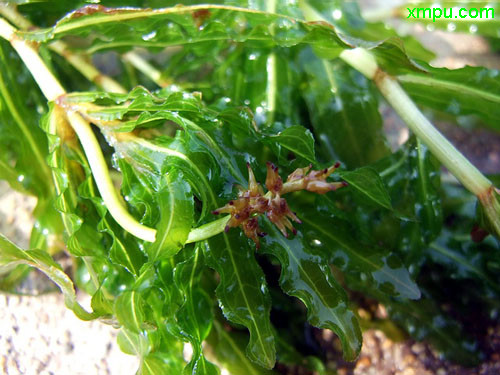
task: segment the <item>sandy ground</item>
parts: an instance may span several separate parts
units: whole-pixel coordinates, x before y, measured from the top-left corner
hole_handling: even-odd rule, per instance
[[[69,310],[65,307],[62,294],[52,293],[36,297],[0,294],[0,373],[12,375],[47,375],[51,374],[84,375],[95,374],[102,375],[135,374],[138,367],[138,360],[121,352],[116,343],[117,330],[98,321],[86,322],[80,320]],[[0,232],[20,246],[27,247],[30,230],[33,224],[31,212],[37,202],[34,198],[28,197],[11,190],[5,182],[0,181]],[[90,302],[90,297],[80,295],[81,303],[86,307]]]

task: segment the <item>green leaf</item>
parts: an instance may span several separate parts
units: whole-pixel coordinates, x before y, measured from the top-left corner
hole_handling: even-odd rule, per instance
[[[221,322],[216,320],[214,323],[214,329],[208,338],[207,341],[213,349],[215,356],[222,367],[228,370],[231,375],[271,375],[276,373],[270,370],[265,370],[248,359],[245,353],[245,346],[249,336],[235,330],[226,330]]]
[[[302,236],[299,232],[294,239],[287,239],[282,236],[275,227],[266,223],[265,229],[268,234],[264,239],[262,246],[263,252],[277,257],[281,264],[282,269],[280,280],[280,284],[285,293],[299,298],[307,307],[308,321],[314,326],[334,331],[340,338],[346,360],[354,360],[360,352],[362,339],[361,332],[355,315],[347,307],[347,294],[334,278],[326,260],[312,252],[303,245]]]
[[[147,355],[149,351],[148,342],[144,335],[140,333],[136,333],[124,327],[123,326],[117,336],[117,342],[120,348],[124,353],[141,357],[141,358]]]
[[[360,4],[354,1],[332,0],[326,2],[321,0],[309,0],[300,2],[303,4],[308,3],[327,21],[333,25],[340,33],[365,41],[376,43],[396,37],[404,41],[404,50],[412,57],[427,61],[431,60],[436,56],[424,47],[417,39],[411,36],[398,34],[391,26],[389,22],[367,23],[361,11],[365,3]],[[334,17],[340,13],[341,17]]]
[[[0,149],[1,153],[0,162],[0,177],[7,180],[12,187],[29,191],[39,196],[50,197],[52,189],[52,179],[51,172],[45,161],[47,154],[47,140],[43,132],[38,126],[41,111],[45,110],[44,101],[39,90],[24,65],[6,41],[0,40],[0,63],[3,67],[0,73]]]
[[[206,5],[202,6],[181,6],[152,10],[117,8],[85,15],[73,13],[60,20],[53,28],[23,33],[23,37],[39,41],[45,41],[70,35],[85,37],[93,35],[92,47],[87,51],[95,52],[104,48],[121,48],[142,46],[155,48],[188,43],[205,42],[222,40],[247,41],[259,41],[260,44],[290,46],[302,43],[309,43],[313,45],[321,45],[322,49],[331,56],[338,55],[345,45],[332,28],[327,25],[306,23],[289,17],[248,9],[215,5]]]
[[[418,203],[415,206],[415,212],[420,221],[423,233],[423,239],[426,243],[437,237],[441,230],[443,221],[441,204],[440,189],[440,165],[436,161],[426,146],[417,138],[415,138],[415,147],[410,154],[410,159],[412,169],[417,171],[417,175],[412,175],[411,180],[416,183],[416,198]]]
[[[323,158],[329,160],[340,159],[349,168],[361,167],[374,161],[388,154],[388,150],[382,130],[382,120],[378,110],[378,102],[376,90],[372,83],[359,73],[340,61],[331,62],[314,57],[309,50],[304,50],[301,54],[302,65],[307,75],[307,85],[303,92],[308,108],[315,135],[319,145],[319,151]]]
[[[83,153],[75,141],[74,134],[66,120],[60,108],[51,104],[48,112],[41,120],[41,127],[46,133],[49,145],[49,154],[48,161],[53,177],[56,195],[54,206],[60,213],[67,237],[68,250],[75,256],[85,256],[106,253],[101,241],[103,236],[97,229],[100,219],[99,214],[91,201],[79,197],[78,188],[84,181],[88,184],[92,184],[90,178],[85,179],[85,172],[90,170],[82,167],[86,162]],[[61,132],[66,135],[63,143],[60,137]],[[87,190],[92,189],[87,185]],[[102,210],[103,205],[99,205]]]
[[[354,278],[361,282],[361,289],[373,290],[376,294],[383,293],[393,296],[414,299],[420,299],[420,292],[416,284],[412,281],[408,272],[399,258],[387,250],[368,245],[359,241],[347,223],[318,210],[305,210],[299,207],[300,217],[304,224],[304,241],[323,251],[324,255],[329,257],[331,263]]]
[[[174,273],[176,287],[180,290],[184,300],[176,314],[177,323],[180,329],[180,334],[189,340],[193,348],[193,355],[191,360],[184,370],[184,374],[199,375],[216,375],[219,373],[216,367],[204,358],[202,344],[208,335],[211,329],[213,317],[212,308],[212,300],[203,289],[199,286],[200,278],[204,264],[202,249],[196,245],[196,247],[186,248],[183,251],[186,260],[177,264]]]
[[[114,307],[114,312],[119,323],[132,332],[137,333],[141,333],[141,326],[144,321],[143,301],[140,293],[133,291],[126,291],[116,299]]]
[[[451,70],[444,68],[433,68],[427,65],[428,74],[411,73],[402,75],[398,77],[404,88],[416,102],[425,106],[454,116],[471,115],[476,115],[492,128],[499,131],[498,119],[500,115],[500,72],[496,69],[489,69],[481,67],[466,67],[459,69]],[[432,95],[428,95],[432,91]]]
[[[314,139],[312,133],[307,129],[301,126],[297,125],[285,129],[276,135],[270,135],[263,139],[263,142],[271,147],[276,149],[275,153],[276,153],[279,159],[287,159],[287,155],[290,151],[296,156],[301,158],[311,163],[315,163],[316,159],[314,149]]]
[[[142,362],[139,373],[140,375],[177,374],[182,373],[181,360],[178,358],[174,358],[157,353],[152,353],[145,357]]]
[[[246,355],[254,362],[265,368],[272,369],[275,363],[275,354],[274,337],[271,327],[269,318],[271,303],[264,275],[255,259],[253,251],[246,238],[237,230],[233,230],[209,239],[205,248],[208,265],[216,270],[220,277],[220,283],[216,290],[217,297],[224,315],[230,321],[247,327],[250,333],[250,340],[246,350]]]
[[[74,286],[69,276],[64,273],[61,266],[57,263],[45,252],[38,250],[23,250],[18,247],[0,233],[0,266],[11,265],[24,264],[37,269],[44,273],[48,277],[60,288],[63,293],[66,307],[73,311],[77,317],[83,320],[92,320],[97,318],[98,316],[95,312],[89,313],[77,302]]]
[[[183,178],[182,174],[172,171],[164,176],[166,188],[158,194],[158,199],[161,212],[161,218],[157,228],[157,234],[155,243],[151,246],[146,247],[150,262],[155,261],[161,258],[169,257],[173,255],[182,248],[186,241],[194,220],[193,216],[194,204],[190,186]]]
[[[383,183],[382,180],[376,170],[370,167],[363,167],[352,171],[340,171],[339,173],[340,177],[344,180],[353,188],[369,201],[378,206],[392,210],[391,199],[386,188]]]
[[[395,213],[399,216],[399,222],[394,220],[387,220],[378,230],[377,237],[384,245],[397,251],[407,265],[414,264],[420,260],[425,247],[439,235],[443,224],[443,217],[441,203],[440,184],[440,165],[424,145],[413,136],[400,150],[389,157],[383,159],[373,165],[382,178],[391,198]]]

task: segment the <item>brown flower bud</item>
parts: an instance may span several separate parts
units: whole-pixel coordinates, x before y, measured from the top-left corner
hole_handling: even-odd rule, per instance
[[[281,178],[278,173],[278,169],[273,163],[269,162],[266,163],[267,167],[267,173],[266,180],[265,184],[267,189],[274,194],[279,194],[283,186],[283,182]]]

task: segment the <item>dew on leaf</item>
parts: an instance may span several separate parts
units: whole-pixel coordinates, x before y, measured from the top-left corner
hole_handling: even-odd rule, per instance
[[[143,35],[142,34],[142,38],[144,41],[148,41],[152,39],[157,35],[157,31],[155,30],[147,34]]]
[[[336,9],[332,12],[332,16],[334,20],[339,20],[341,19],[343,14],[341,10],[340,9]]]

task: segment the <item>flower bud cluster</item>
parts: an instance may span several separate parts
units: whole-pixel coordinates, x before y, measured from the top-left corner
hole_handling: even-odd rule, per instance
[[[334,172],[340,165],[339,163],[319,171],[310,171],[312,166],[297,169],[289,175],[285,183],[279,175],[278,168],[273,164],[267,161],[267,174],[265,184],[268,191],[265,195],[263,188],[256,180],[249,163],[247,163],[249,178],[248,190],[241,188],[237,199],[231,200],[224,206],[212,212],[217,215],[226,213],[232,215],[225,228],[226,233],[232,227],[241,226],[246,236],[252,239],[256,244],[258,249],[260,245],[259,238],[267,234],[260,231],[258,223],[258,216],[264,214],[282,233],[287,238],[289,229],[293,234],[297,233],[291,222],[301,223],[300,219],[290,209],[285,199],[280,196],[293,191],[306,190],[322,194],[348,185],[344,182],[327,183],[326,178]]]

